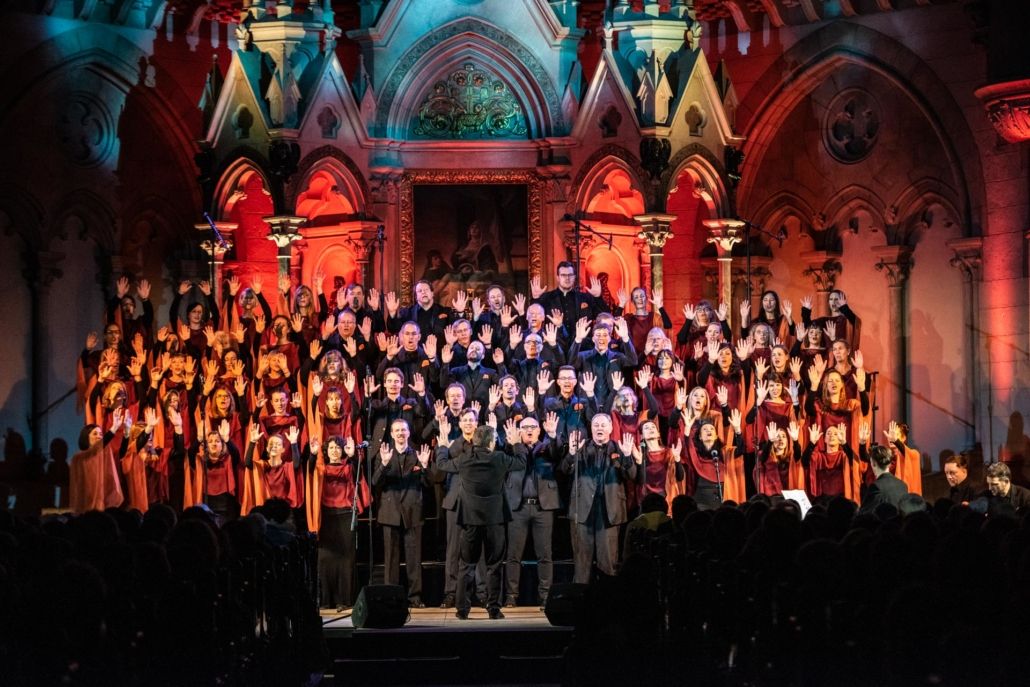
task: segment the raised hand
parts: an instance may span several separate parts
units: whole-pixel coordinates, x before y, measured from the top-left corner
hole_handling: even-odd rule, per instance
[[[759,379],[756,383],[756,405],[762,405],[768,396],[769,384],[766,380]]]
[[[709,363],[713,364],[717,361],[720,344],[719,342],[709,341],[707,344],[707,351]]]
[[[827,321],[824,326],[823,330],[829,342],[832,342],[836,340],[836,323],[831,321]]]
[[[440,360],[442,364],[449,365],[453,358],[453,348],[451,343],[446,343],[442,349],[440,355]]]
[[[791,441],[798,442],[800,437],[801,429],[799,424],[795,421],[791,421],[788,427],[788,435]]]
[[[520,292],[515,294],[513,301],[514,307],[519,316],[524,316],[526,309],[526,295]]]
[[[531,386],[527,386],[523,394],[523,400],[529,412],[533,412],[535,409],[537,391]]]
[[[246,389],[247,383],[247,379],[242,376],[237,376],[234,381],[234,388],[236,395],[242,397]]]
[[[629,341],[629,336],[628,323],[624,317],[615,318],[615,330],[619,337],[624,341]]]
[[[822,376],[816,368],[813,366],[808,369],[808,374],[811,391],[817,391]]]
[[[155,427],[159,424],[160,420],[158,419],[156,409],[148,407],[144,409],[144,421],[147,433],[151,433]]]
[[[458,312],[464,312],[468,303],[468,296],[467,292],[463,290],[459,290],[453,297],[451,307]]]
[[[543,430],[551,437],[557,436],[556,435],[559,423],[558,417],[555,412],[552,411],[547,413],[542,425]]]
[[[742,416],[740,410],[737,408],[733,408],[730,414],[730,423],[733,429],[736,434],[741,434],[741,428]]]
[[[611,373],[612,385],[611,384],[612,391],[617,391],[621,389],[625,384],[624,377],[621,371],[616,370]]]
[[[682,362],[677,361],[673,363],[672,370],[672,375],[674,379],[678,382],[683,382],[685,379],[684,370],[684,366]]]
[[[180,339],[184,343],[189,340],[191,336],[191,332],[189,327],[186,323],[180,322],[178,326],[177,332]]]
[[[426,391],[426,385],[424,376],[420,373],[415,372],[412,376],[411,387],[413,392],[418,396],[423,396]]]
[[[454,333],[452,325],[447,325],[444,329],[444,335],[446,344],[453,345],[457,340],[456,336]]]
[[[858,439],[860,444],[867,444],[871,439],[872,434],[870,424],[866,422],[862,422],[859,427],[858,435]]]
[[[543,338],[545,343],[552,347],[557,346],[558,327],[552,323],[548,323],[543,329]]]
[[[380,387],[380,385],[376,383],[376,377],[370,375],[365,378],[364,382],[364,386],[365,394],[366,398],[371,397]]]
[[[690,303],[686,303],[683,307],[683,312],[685,320],[690,321],[694,320],[696,313],[696,309],[694,305]]]
[[[137,293],[140,299],[145,301],[149,299],[152,287],[148,279],[140,279],[137,286]]]
[[[309,355],[312,360],[317,360],[322,351],[322,346],[321,342],[317,340],[313,340],[309,346]]]
[[[122,430],[126,413],[125,409],[121,407],[113,408],[112,415],[112,422],[111,431],[117,432]]]
[[[547,370],[541,370],[537,375],[536,382],[537,380],[537,391],[541,396],[545,395],[550,387],[554,382],[551,378],[551,373]]]
[[[799,401],[800,388],[797,380],[791,379],[788,385],[788,392],[791,398],[792,405],[797,405]]]
[[[291,402],[290,404],[292,408],[297,409],[301,407],[302,403],[302,398],[300,392],[294,392],[291,397]]]
[[[848,434],[848,426],[844,423],[839,423],[837,426],[838,436],[841,443],[847,442]]]
[[[439,434],[438,432],[438,446],[446,446],[450,444],[449,438],[452,427],[450,422],[447,418],[445,413],[437,416]]]
[[[574,430],[568,433],[568,449],[570,454],[576,454],[579,450],[581,446],[581,440],[582,434],[580,430]]]
[[[123,276],[117,279],[115,284],[116,288],[116,295],[118,299],[122,298],[128,293],[129,289],[129,281],[127,277]]]
[[[813,299],[811,295],[806,295],[800,299],[801,304],[803,309],[811,310],[812,308]]]
[[[812,363],[812,367],[816,370],[821,378],[825,371],[827,366],[827,361],[821,356],[823,355],[816,354],[813,359]]]
[[[309,440],[309,444],[308,446],[310,454],[313,457],[317,456],[321,448],[321,444],[320,440],[316,437],[311,437]]]
[[[898,440],[899,430],[897,422],[893,420],[889,422],[887,430],[886,428],[883,432],[888,442],[892,444]]]
[[[393,456],[393,449],[384,441],[380,446],[380,456],[381,464],[385,467],[389,464]]]
[[[185,295],[190,289],[192,285],[189,280],[181,280],[178,286],[178,291],[179,295]]]
[[[182,417],[178,410],[171,408],[167,408],[166,415],[170,424],[177,430],[181,432],[182,428]]]
[[[496,430],[497,428],[497,418],[496,413],[492,412],[488,412],[487,417],[487,424]]]
[[[230,295],[235,298],[237,295],[241,286],[240,280],[238,276],[234,274],[229,278],[228,283]]]
[[[223,442],[227,442],[230,440],[231,432],[231,428],[230,424],[227,419],[222,419],[218,426],[218,433]]]
[[[677,439],[677,441],[669,447],[669,449],[673,456],[674,462],[679,463],[681,462],[682,446],[681,440]]]
[[[471,300],[472,315],[473,321],[477,321],[484,310],[482,300],[478,295]]]
[[[431,360],[435,359],[437,356],[437,346],[438,344],[436,334],[429,334],[425,339],[422,346],[427,357]]]
[[[348,436],[344,444],[343,450],[345,455],[349,458],[354,458],[356,451],[356,445],[353,437]]]
[[[314,272],[313,278],[313,282],[314,292],[317,294],[323,294],[323,285],[325,278],[325,273],[320,268]]]
[[[367,316],[362,319],[359,329],[363,339],[370,342],[372,334],[372,321],[370,317]]]
[[[213,347],[215,340],[215,333],[214,328],[212,324],[207,324],[204,329],[203,332],[205,336],[207,348]]]
[[[489,395],[488,406],[491,410],[500,402],[501,398],[501,392],[500,388],[496,383],[490,387],[489,391]]]
[[[705,343],[699,339],[694,342],[693,356],[696,361],[702,358],[705,352]]]
[[[259,310],[254,316],[255,328],[255,333],[260,334],[264,332],[266,328],[266,318],[263,312]]]
[[[755,378],[759,380],[764,379],[769,368],[765,358],[759,357],[754,361],[755,371]]]
[[[864,357],[861,351],[855,350],[851,360],[852,364],[856,370],[864,369]]]
[[[800,379],[802,366],[803,364],[801,358],[795,356],[790,359],[789,366],[791,373],[792,377],[796,380]]]
[[[778,435],[779,429],[775,422],[769,422],[766,429],[768,440],[772,442],[775,442]]]
[[[292,445],[296,445],[300,432],[299,427],[293,425],[288,428],[286,432],[286,438],[288,442]]]
[[[513,445],[521,443],[521,438],[517,424],[513,418],[509,418],[506,422],[504,428],[505,430],[506,440],[509,445]]]
[[[664,306],[664,302],[663,289],[657,288],[653,290],[650,300],[652,304],[655,311],[661,310]]]
[[[581,343],[587,336],[590,330],[590,323],[586,317],[581,317],[576,323],[575,339],[577,343]]]
[[[481,403],[477,400],[473,400],[468,406],[476,412],[477,417],[481,417],[482,409]]]
[[[356,386],[357,376],[354,371],[349,370],[345,372],[343,379],[344,381],[344,387],[348,394],[353,394]]]
[[[581,374],[579,380],[580,385],[587,397],[593,397],[596,384],[596,378],[593,372],[586,371]]]
[[[793,306],[792,301],[788,300],[781,301],[781,310],[783,315],[788,322],[792,322]]]
[[[500,322],[502,327],[510,327],[517,319],[514,311],[510,305],[505,304],[502,309],[500,315]]]
[[[539,276],[533,276],[530,282],[531,294],[533,300],[538,300],[545,290],[541,283],[541,280]]]
[[[198,285],[202,293],[206,296],[210,296],[212,291],[212,286],[210,282],[206,280],[202,280]]]
[[[391,318],[392,317],[396,316],[399,306],[399,301],[395,293],[391,291],[385,294],[384,302],[387,312]]]
[[[725,321],[727,317],[729,309],[728,303],[724,302],[720,302],[716,313],[719,320],[721,321]]]
[[[687,404],[688,396],[687,392],[684,387],[677,385],[675,395],[675,405],[681,412],[685,409]]]
[[[310,385],[312,396],[316,398],[320,396],[324,388],[324,383],[322,379],[317,375],[312,375]]]
[[[166,325],[161,327],[158,331],[157,336],[158,341],[162,342],[166,341],[167,338],[171,332],[171,330],[169,326]]]
[[[635,444],[635,440],[633,435],[627,432],[623,434],[618,444],[621,452],[624,456],[632,456],[634,451]]]
[[[741,339],[736,342],[735,351],[737,358],[742,361],[749,358],[753,350],[753,346],[748,339]]]
[[[380,294],[376,288],[372,288],[368,291],[367,302],[368,308],[374,311],[378,311],[380,307]]]
[[[397,336],[390,336],[387,340],[386,356],[389,360],[395,358],[399,352],[401,347]]]
[[[750,302],[746,301],[742,301],[739,306],[739,310],[741,319],[742,326],[746,326],[750,321],[751,306]]]
[[[493,348],[492,358],[495,364],[499,366],[504,363],[505,359],[504,351],[500,348]]]
[[[588,290],[591,296],[596,298],[601,296],[602,290],[602,286],[600,280],[595,276],[590,276],[590,286]]]
[[[803,344],[807,343],[806,342],[807,329],[803,323],[798,323],[795,328],[795,336],[797,340]]]
[[[483,326],[477,338],[487,347],[491,346],[493,339],[493,330],[492,326],[487,324]]]
[[[653,373],[650,366],[644,365],[636,374],[635,381],[638,388],[643,389],[648,388],[653,377]]]
[[[619,307],[623,309],[625,308],[629,301],[629,296],[624,288],[620,287],[617,292],[617,299]]]
[[[130,361],[128,367],[129,374],[134,378],[141,376],[143,364],[143,359],[139,357],[133,356]]]
[[[823,435],[821,428],[817,425],[813,424],[813,425],[809,427],[809,439],[811,444],[815,444],[819,442]]]
[[[729,393],[728,388],[724,385],[720,385],[716,391],[716,397],[717,401],[720,406],[728,406],[728,401]]]
[[[547,316],[547,319],[557,327],[561,327],[564,322],[564,314],[562,310],[558,308],[552,308],[550,312]]]
[[[248,439],[250,444],[256,444],[260,439],[263,434],[262,430],[261,425],[257,423],[249,424],[248,431]]]

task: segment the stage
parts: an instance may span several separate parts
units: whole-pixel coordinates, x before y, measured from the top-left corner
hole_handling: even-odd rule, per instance
[[[322,611],[323,633],[333,663],[326,674],[327,684],[338,685],[374,684],[441,685],[557,685],[561,683],[564,664],[563,654],[572,634],[572,628],[551,626],[539,607],[504,608],[505,619],[490,620],[484,608],[472,608],[469,620],[458,620],[453,608],[412,609],[407,624],[396,629],[355,629],[349,612]]]

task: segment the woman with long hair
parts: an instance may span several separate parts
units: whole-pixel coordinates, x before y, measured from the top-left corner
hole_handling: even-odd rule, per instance
[[[818,428],[821,435],[825,435],[830,427],[837,427],[840,435],[837,439],[841,444],[846,444],[854,456],[859,445],[858,433],[862,417],[869,412],[869,398],[865,390],[866,374],[863,368],[856,368],[855,378],[859,388],[859,399],[847,399],[844,378],[835,369],[825,370],[825,363],[818,357],[808,372],[810,388],[805,407],[809,429]],[[864,468],[859,461],[851,461],[851,469],[845,476],[842,493],[856,503],[860,503],[860,490]],[[825,441],[817,448],[821,451],[826,450]]]
[[[665,498],[670,510],[673,498],[683,492],[683,484],[686,474],[681,458],[682,445],[681,440],[667,447],[662,442],[658,425],[651,419],[640,424],[639,439],[634,445],[633,457],[638,466],[637,474],[638,502],[643,502],[643,498],[648,494],[655,493]]]
[[[695,487],[693,496],[699,507],[710,509],[718,508],[724,500],[741,503],[746,499],[743,469],[743,437],[741,433],[741,413],[735,409],[730,414],[729,424],[732,429],[732,439],[728,442],[723,441],[718,426],[709,418],[699,420],[684,440],[690,466],[695,475]]]
[[[771,496],[781,494],[784,489],[804,489],[804,484],[801,460],[802,453],[799,445],[800,427],[796,421],[791,421],[785,430],[775,422],[769,422],[765,427],[766,439],[759,443],[754,479],[758,493]],[[798,474],[802,475],[799,481]]]
[[[123,408],[116,408],[112,413],[112,428],[105,432],[99,425],[92,423],[86,425],[80,433],[78,441],[79,451],[72,456],[70,467],[70,485],[69,504],[72,512],[79,514],[93,510],[104,511],[107,507],[119,507],[124,500],[113,450],[110,445],[117,434],[123,432],[125,412]]]

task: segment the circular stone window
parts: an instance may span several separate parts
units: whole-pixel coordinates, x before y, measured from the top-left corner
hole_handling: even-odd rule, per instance
[[[880,125],[878,104],[871,94],[859,89],[849,89],[839,93],[831,102],[826,113],[823,129],[823,140],[828,151],[836,160],[848,164],[858,162],[868,155],[876,143]]]

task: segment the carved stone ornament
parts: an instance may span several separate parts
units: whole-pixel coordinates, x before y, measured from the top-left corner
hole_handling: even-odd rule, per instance
[[[416,136],[437,139],[477,139],[526,137],[527,132],[526,119],[521,105],[503,81],[469,62],[445,79],[436,82],[418,110],[417,121],[413,132]]]
[[[537,276],[543,277],[543,244],[542,235],[544,180],[532,170],[407,170],[398,183],[400,214],[400,261],[401,275],[400,292],[402,300],[409,299],[414,281],[414,197],[413,188],[415,184],[459,185],[498,184],[527,185],[527,219],[529,262],[528,270],[530,278]]]
[[[848,89],[838,94],[828,106],[823,125],[823,138],[825,146],[830,154],[839,161],[848,164],[857,162],[865,158],[871,151],[877,141],[880,128],[880,107],[872,95],[861,89]]]
[[[112,151],[115,141],[114,120],[106,105],[97,97],[89,93],[79,91],[70,94],[68,101],[59,116],[58,131],[58,138],[67,156],[74,164],[84,167],[92,167],[100,164],[106,160]]]
[[[640,140],[641,166],[645,169],[652,180],[659,179],[668,166],[671,153],[671,142],[666,138],[646,137]]]
[[[1007,142],[1014,143],[1030,140],[1030,79],[1025,79],[986,86],[977,90],[975,94],[984,104],[988,118],[999,135]]]

